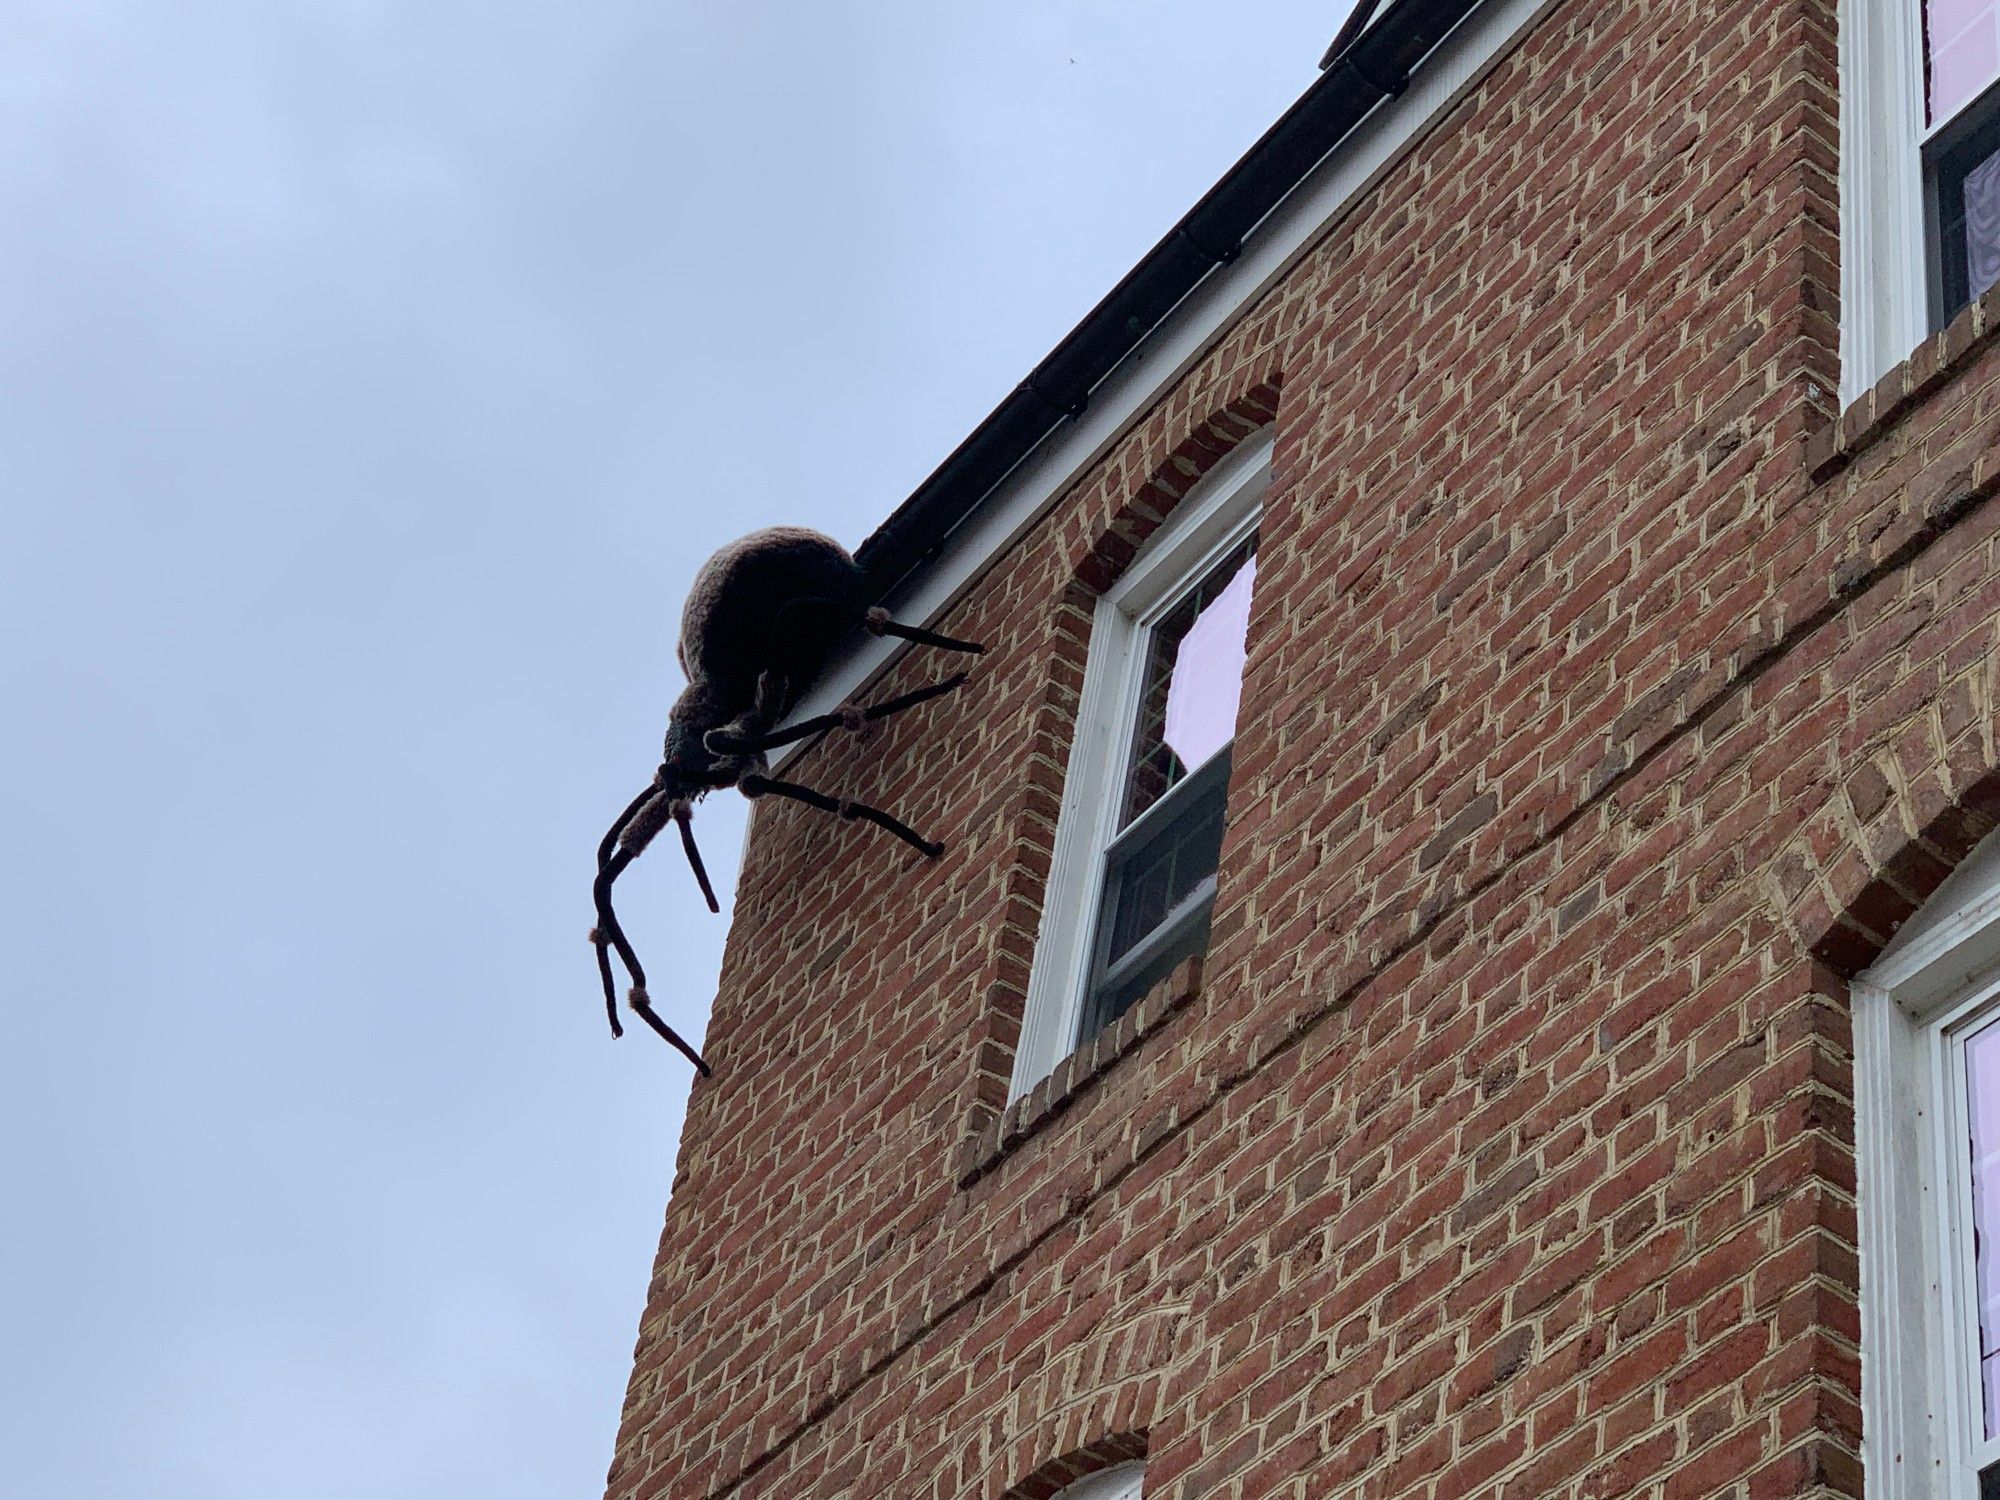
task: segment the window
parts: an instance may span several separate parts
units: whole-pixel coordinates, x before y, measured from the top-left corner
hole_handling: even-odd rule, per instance
[[[1946,72],[1944,51],[1933,37],[1930,106],[1934,133],[1925,147],[1933,285],[1933,324],[1943,324],[2000,278],[2000,91],[1982,87],[1973,97],[1958,97],[1968,85],[1961,62],[1955,72]],[[1978,74],[1990,83],[2000,72],[1984,55],[1995,49],[2000,5],[1988,3],[1979,16]],[[1939,10],[1953,0],[1933,0]]]
[[[1977,848],[1854,986],[1857,1168],[1861,1230],[1864,1465],[1870,1496],[1991,1500],[2000,1495],[2000,835]]]
[[[1254,536],[1237,547],[1150,628],[1135,738],[1117,830],[1105,855],[1104,891],[1099,906],[1079,1042],[1110,1025],[1184,957],[1205,951],[1219,857],[1255,561]]]
[[[1923,0],[1925,65],[1923,167],[1927,201],[1927,232],[1932,324],[1939,327],[2000,278],[2000,87],[2000,0]]]
[[[2000,277],[2000,0],[1841,0],[1842,146],[1842,403],[1856,398]]]
[[[1015,1097],[1027,1091],[1069,1053],[1114,1021],[1185,957],[1205,951],[1214,899],[1257,553],[1256,523],[1269,475],[1269,434],[1243,442],[1189,493],[1097,607],[1013,1083]]]
[[[1052,1500],[1140,1500],[1143,1490],[1144,1463],[1134,1462],[1087,1476],[1059,1492]]]

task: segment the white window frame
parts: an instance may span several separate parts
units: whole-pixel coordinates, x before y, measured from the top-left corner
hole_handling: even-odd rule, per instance
[[[1839,0],[1841,311],[1840,402],[1842,409],[1868,392],[1880,378],[1914,351],[1929,333],[1929,287],[1921,149],[1925,136],[1921,0]]]
[[[1009,1098],[1023,1095],[1075,1049],[1103,885],[1106,852],[1118,830],[1119,794],[1137,723],[1146,662],[1145,642],[1155,621],[1256,530],[1270,481],[1272,440],[1269,428],[1243,441],[1198,482],[1096,606],[1080,699]]]
[[[1976,1026],[2000,1018],[2000,834],[1974,850],[1851,988],[1855,1055],[1856,1137],[1862,1332],[1863,1460],[1867,1493],[1878,1500],[1977,1500],[1977,1469],[2000,1458],[2000,1440],[1985,1440],[1966,1419],[1980,1409],[1976,1304],[1971,1298],[1972,1245],[1964,1174],[1950,1166],[1964,1150],[1963,1037]]]
[[[1145,1467],[1143,1461],[1133,1461],[1088,1476],[1061,1490],[1052,1500],[1141,1500]]]
[[[1929,142],[1963,116],[1963,107],[1934,124],[1926,123],[1923,0],[1839,0],[1841,299],[1841,407],[1867,393],[1880,378],[1914,351],[1932,331],[1932,280],[1923,153]]]

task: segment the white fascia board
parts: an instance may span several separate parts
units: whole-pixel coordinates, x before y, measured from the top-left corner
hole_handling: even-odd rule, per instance
[[[1405,93],[1378,106],[1247,237],[1238,260],[1211,272],[1154,331],[1092,391],[1086,412],[1045,439],[946,540],[938,555],[883,601],[898,619],[924,625],[938,620],[1203,357],[1239,318],[1297,265],[1330,225],[1357,202],[1434,121],[1474,87],[1555,0],[1493,0],[1473,11],[1423,60]],[[903,647],[900,643],[870,636],[830,663],[794,718],[824,714],[857,695]]]

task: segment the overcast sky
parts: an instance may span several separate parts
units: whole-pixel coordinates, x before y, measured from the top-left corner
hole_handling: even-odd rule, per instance
[[[690,1079],[682,1058],[640,1031],[608,1039],[585,935],[595,840],[651,770],[678,678],[671,635],[688,578],[709,550],[753,525],[802,521],[858,543],[1312,80],[1347,0],[706,4],[667,0],[3,0],[0,6],[0,933],[8,1026],[0,1047],[0,1490],[37,1500],[564,1500],[601,1492]],[[638,865],[623,906],[664,1008],[692,1036],[704,1020],[723,936],[675,858]],[[698,821],[719,886],[732,884],[744,804],[723,796]]]

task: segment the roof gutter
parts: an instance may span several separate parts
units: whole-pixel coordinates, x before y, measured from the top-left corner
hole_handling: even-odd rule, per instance
[[[1366,29],[1344,26],[1316,82],[856,551],[876,599],[885,598],[940,551],[945,539],[1056,427],[1081,415],[1099,385],[1216,266],[1234,262],[1252,231],[1382,102],[1403,92],[1414,69],[1481,0],[1393,0]],[[1362,0],[1363,14],[1376,6]]]

